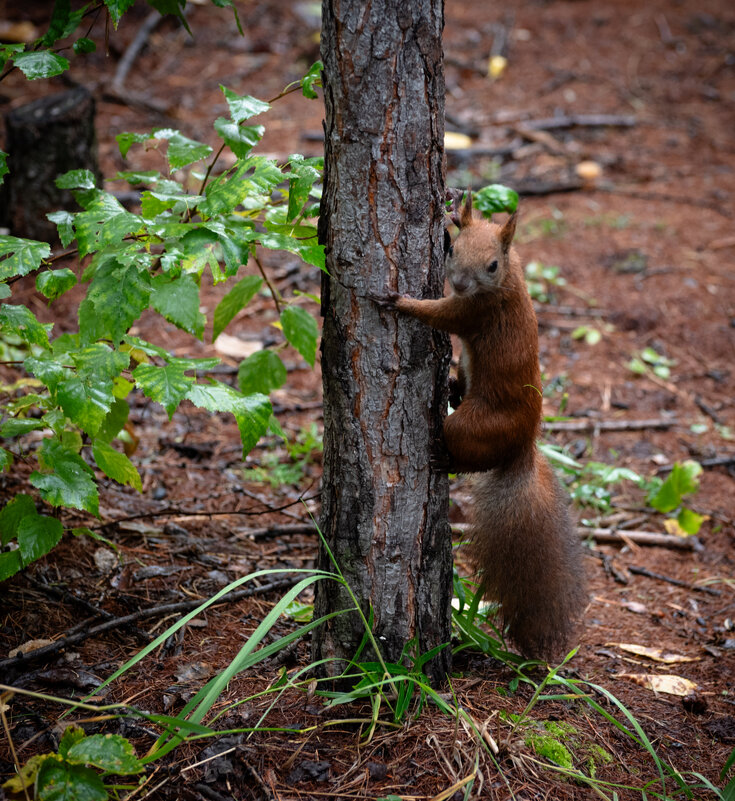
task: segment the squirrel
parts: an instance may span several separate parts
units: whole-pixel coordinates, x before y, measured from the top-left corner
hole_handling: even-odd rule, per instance
[[[414,299],[391,292],[375,301],[381,306],[395,309],[442,331],[458,335],[463,345],[457,378],[450,380],[450,402],[455,411],[446,417],[443,430],[449,461],[444,465],[439,459],[434,465],[453,472],[477,473],[473,483],[473,512],[469,535],[470,561],[480,574],[480,588],[487,599],[499,602],[509,637],[526,657],[554,658],[568,643],[587,602],[581,549],[568,513],[568,500],[549,464],[535,444],[542,417],[537,321],[516,250],[512,248],[518,214],[514,212],[502,226],[474,217],[470,191],[459,215],[452,216],[460,230],[453,243],[445,230],[446,271],[452,294],[439,299]]]

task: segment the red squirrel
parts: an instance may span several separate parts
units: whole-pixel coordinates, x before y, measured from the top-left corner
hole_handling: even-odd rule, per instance
[[[555,658],[567,646],[587,601],[580,545],[570,521],[567,498],[536,442],[542,415],[537,321],[516,251],[511,247],[517,223],[515,213],[501,226],[473,217],[471,195],[469,191],[459,217],[454,218],[461,231],[447,249],[446,272],[453,293],[445,298],[417,300],[391,293],[375,302],[410,315],[439,330],[458,335],[463,347],[457,379],[450,383],[450,401],[456,410],[445,418],[443,430],[450,471],[478,473],[473,482],[474,510],[469,534],[470,560],[480,572],[481,589],[486,598],[500,602],[510,638],[525,656]]]

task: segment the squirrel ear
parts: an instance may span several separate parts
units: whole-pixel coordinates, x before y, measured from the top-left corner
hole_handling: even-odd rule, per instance
[[[467,189],[465,202],[461,209],[460,222],[459,228],[462,228],[472,223],[472,194],[470,189]]]
[[[513,212],[513,213],[503,225],[500,231],[499,238],[501,243],[502,251],[506,254],[509,250],[516,230],[517,214],[517,210]]]

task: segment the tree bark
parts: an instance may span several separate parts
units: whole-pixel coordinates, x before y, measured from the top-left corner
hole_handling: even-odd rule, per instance
[[[52,242],[57,239],[57,226],[46,218],[47,213],[63,209],[74,211],[80,209],[70,191],[57,188],[54,181],[59,175],[73,169],[90,169],[100,185],[101,177],[98,164],[95,128],[95,103],[91,93],[84,87],[80,86],[71,90],[40,99],[11,111],[5,117],[9,173],[6,177],[0,207],[0,224],[8,226],[14,235]]]
[[[450,345],[447,337],[414,320],[380,308],[367,295],[383,295],[390,289],[416,297],[440,297],[443,290],[444,177],[443,173],[444,79],[442,58],[443,0],[322,0],[322,52],[325,105],[325,180],[320,219],[320,239],[325,246],[328,272],[322,283],[323,329],[321,359],[324,395],[324,466],[321,521],[322,533],[367,617],[372,608],[375,633],[385,659],[398,662],[411,640],[419,654],[450,640],[452,573],[451,538],[447,520],[448,476],[430,469],[430,455],[438,452],[446,406]],[[361,644],[365,631],[357,614],[337,616],[314,634],[313,658],[335,660],[325,670],[335,676]],[[352,606],[346,592],[335,582],[319,582],[314,607],[318,615]],[[448,646],[426,666],[427,674],[435,682],[443,679],[451,663]],[[325,548],[320,548],[319,567],[332,569]]]

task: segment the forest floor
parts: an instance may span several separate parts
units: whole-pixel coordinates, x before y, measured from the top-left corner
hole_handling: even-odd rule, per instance
[[[511,5],[447,3],[445,32],[447,129],[470,137],[448,155],[448,184],[458,187],[503,182],[522,192],[518,248],[523,262],[552,267],[537,303],[547,415],[569,417],[573,430],[548,429],[544,437],[580,460],[627,468],[645,477],[664,476],[674,463],[694,459],[704,465],[699,488],[685,503],[706,519],[697,537],[678,547],[648,547],[624,531],[664,532],[666,517],[647,506],[645,492],[630,480],[611,485],[612,508],[579,507],[579,519],[623,534],[619,542],[592,542],[585,554],[591,594],[578,651],[564,671],[611,691],[639,723],[661,759],[683,773],[698,771],[714,784],[735,743],[735,227],[735,9],[729,0],[667,2],[523,1]],[[143,493],[103,483],[99,519],[64,514],[65,525],[90,525],[116,544],[119,561],[105,544],[72,537],[1,588],[0,657],[29,640],[58,640],[102,620],[180,601],[202,600],[252,569],[309,568],[318,544],[306,510],[318,514],[321,376],[290,351],[288,384],[273,396],[281,425],[304,448],[295,460],[273,440],[262,443],[243,463],[235,421],[186,406],[169,421],[163,409],[135,395],[131,413]],[[367,705],[326,710],[317,697],[292,691],[277,702],[263,725],[304,729],[194,741],[172,753],[136,797],[160,799],[463,798],[464,789],[445,793],[479,769],[471,798],[584,799],[595,796],[591,788],[558,775],[533,746],[551,732],[571,752],[576,766],[603,781],[639,788],[659,777],[649,753],[580,700],[541,700],[523,725],[510,726],[508,715],[522,713],[533,692],[506,664],[465,651],[456,657],[451,689],[458,703],[502,745],[495,765],[463,726],[431,706],[396,728],[380,725],[369,740],[359,724],[328,725],[339,718],[370,718]],[[269,100],[318,58],[318,22],[307,3],[239,1],[244,37],[239,37],[228,11],[195,4],[186,9],[194,40],[170,19],[156,26],[116,97],[109,89],[120,59],[148,13],[138,4],[110,37],[109,50],[80,59],[69,75],[94,91],[102,172],[109,177],[124,168],[113,135],[165,125],[213,145],[212,120],[226,109],[219,85]],[[174,715],[206,680],[226,667],[281,594],[282,588],[215,605],[105,690],[104,700]],[[51,657],[0,677],[20,688],[68,698],[82,698],[176,618],[164,615],[88,637]],[[181,353],[219,355],[233,371],[243,356],[279,335],[271,302],[264,296],[231,324],[219,349],[197,342],[153,315],[137,324],[140,335]],[[274,104],[260,151],[282,158],[293,152],[319,155],[323,104],[291,94]],[[16,694],[5,710],[19,760],[58,747],[60,705]],[[253,695],[310,660],[307,641],[231,680],[216,709]],[[266,263],[283,295],[320,291],[318,270],[271,255]],[[31,83],[11,75],[0,87],[4,112],[66,83]],[[267,695],[227,709],[217,728],[253,726],[272,701]],[[48,308],[29,283],[25,298],[37,315],[68,329],[74,297]],[[149,727],[126,720],[89,724],[86,729],[122,732],[144,753],[153,742]],[[683,697],[642,685],[641,676],[675,675],[697,685]],[[2,503],[26,486],[23,466],[0,478]],[[571,487],[605,490],[601,472],[567,476]],[[453,521],[462,522],[468,502],[461,477],[453,487]],[[509,60],[499,79],[488,79],[488,57],[499,49]],[[630,651],[624,644],[661,649],[672,656],[668,664]],[[49,3],[27,2],[25,15],[42,28]],[[669,362],[631,369],[631,361],[648,349]],[[0,752],[2,780],[14,772],[4,733]],[[600,165],[601,175],[580,179],[575,167],[586,160]],[[619,789],[617,798],[642,798],[640,789]],[[581,115],[616,115],[613,125]],[[260,466],[278,478],[258,482]],[[594,695],[623,722],[623,712]],[[276,632],[293,631],[294,622],[284,621]]]

